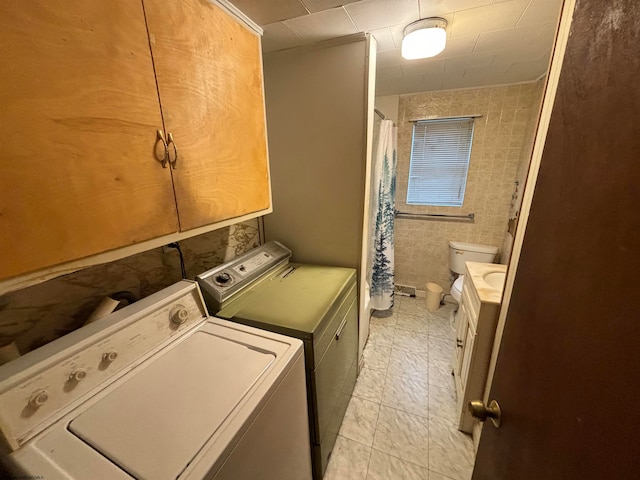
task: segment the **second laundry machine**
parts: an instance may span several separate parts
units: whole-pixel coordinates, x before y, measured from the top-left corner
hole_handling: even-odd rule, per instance
[[[358,331],[356,273],[355,269],[289,263],[291,252],[279,242],[270,242],[252,250],[232,261],[210,270],[196,277],[210,313],[221,318],[301,339],[304,344],[310,431],[314,479],[320,480],[324,473],[357,378]]]

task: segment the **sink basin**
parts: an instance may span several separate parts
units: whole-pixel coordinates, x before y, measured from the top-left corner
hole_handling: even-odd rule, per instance
[[[483,276],[484,281],[490,286],[498,290],[502,290],[505,280],[506,273],[502,272],[490,272]]]

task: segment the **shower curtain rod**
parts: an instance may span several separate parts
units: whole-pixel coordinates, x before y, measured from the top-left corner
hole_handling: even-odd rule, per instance
[[[470,213],[466,215],[441,214],[419,213],[402,212],[395,209],[395,217],[411,219],[439,220],[456,219],[460,219],[465,220],[474,221],[475,217],[475,213]]]
[[[374,113],[378,115],[382,120],[386,120],[387,119],[385,115],[379,110],[376,108],[374,108]],[[395,127],[395,122],[393,124]]]

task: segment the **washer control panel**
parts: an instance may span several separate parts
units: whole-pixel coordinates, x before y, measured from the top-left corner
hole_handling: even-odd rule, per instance
[[[145,356],[207,317],[206,311],[195,283],[179,282],[190,286],[185,293],[150,310],[143,308],[144,299],[101,320],[107,322],[103,325],[97,323],[96,327],[84,327],[20,358],[12,363],[21,362],[24,368],[7,377],[1,374],[6,373],[8,364],[0,369],[0,427],[9,444],[15,446],[23,443],[76,405],[88,393],[109,383],[136,366]],[[93,331],[87,338],[82,335],[84,328]],[[113,323],[111,318],[115,314],[119,320]],[[133,312],[132,316],[126,316],[128,308]],[[37,361],[29,362],[29,355]],[[56,351],[56,343],[62,347]],[[45,349],[49,351],[37,352]]]

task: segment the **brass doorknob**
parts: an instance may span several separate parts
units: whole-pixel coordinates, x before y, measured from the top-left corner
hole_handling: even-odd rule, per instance
[[[496,400],[491,400],[488,407],[484,403],[483,401],[470,401],[468,405],[468,409],[472,416],[482,422],[486,421],[489,417],[496,428],[500,427],[501,411],[500,406]]]

